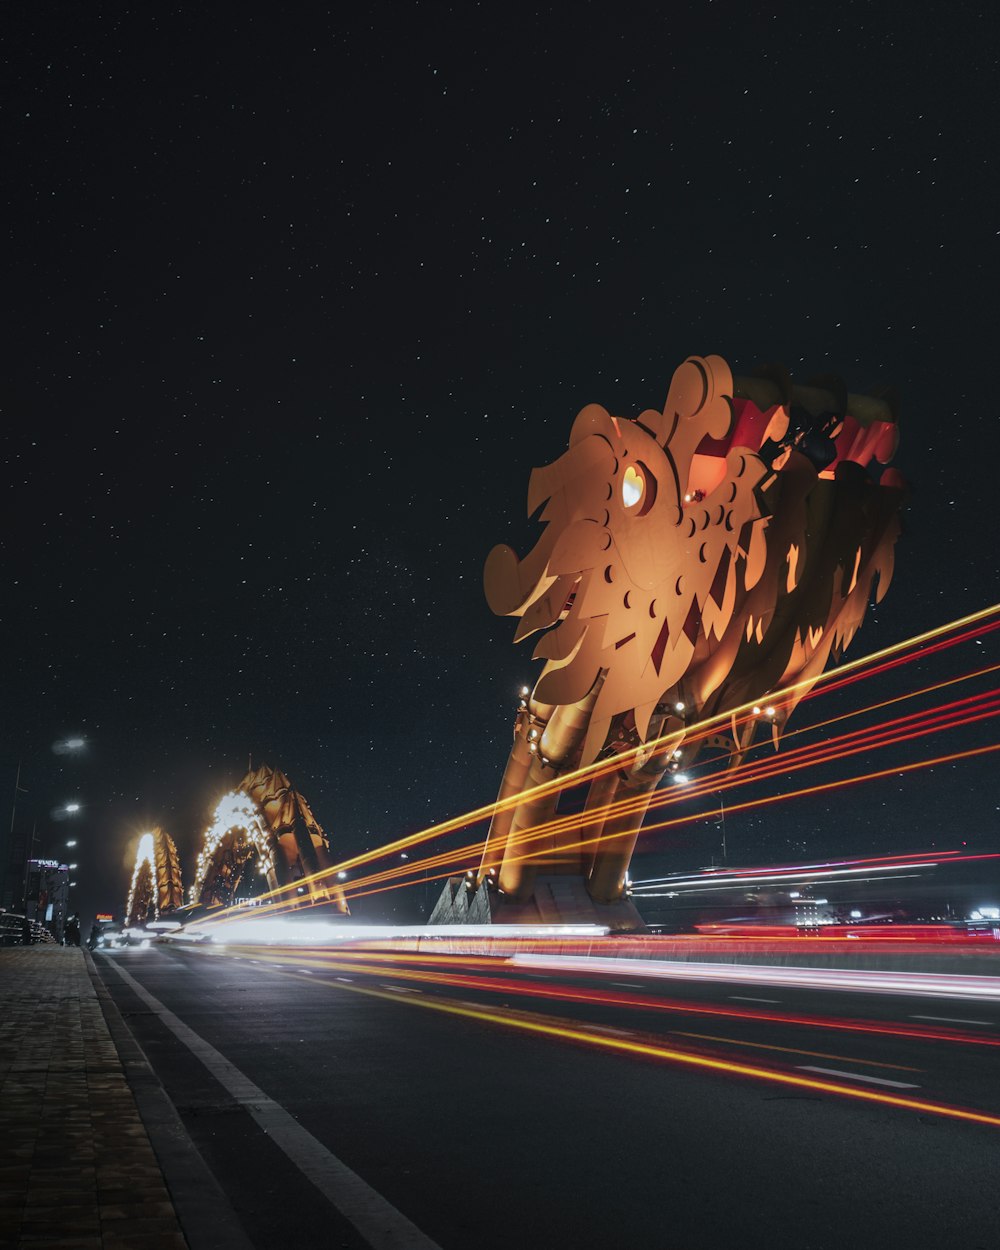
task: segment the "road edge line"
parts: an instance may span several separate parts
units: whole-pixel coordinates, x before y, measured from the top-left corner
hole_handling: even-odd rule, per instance
[[[162,1171],[183,1232],[192,1250],[253,1250],[253,1245],[217,1179],[187,1131],[179,1114],[138,1041],[125,1022],[89,950],[84,950],[85,962],[110,1034],[123,1068],[126,1080]]]
[[[346,1219],[374,1250],[441,1250],[441,1247],[298,1122],[289,1112],[254,1083],[233,1063],[174,1014],[114,960],[107,963],[178,1039],[195,1055],[237,1103],[245,1108],[258,1125],[333,1207]]]

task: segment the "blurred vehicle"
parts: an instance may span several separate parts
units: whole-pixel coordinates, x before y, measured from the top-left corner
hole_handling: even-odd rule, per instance
[[[113,922],[93,924],[87,944],[89,950],[98,950],[120,947],[129,944],[120,924]]]

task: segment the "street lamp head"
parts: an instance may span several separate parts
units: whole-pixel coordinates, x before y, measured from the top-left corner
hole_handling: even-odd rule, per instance
[[[73,735],[54,742],[52,748],[53,752],[58,755],[64,755],[77,753],[83,750],[86,746],[86,739],[80,735]]]
[[[70,814],[75,814],[81,810],[81,804],[77,802],[70,802],[65,805],[64,810]]]
[[[77,839],[70,839],[65,842],[66,848],[74,848],[77,844]]]

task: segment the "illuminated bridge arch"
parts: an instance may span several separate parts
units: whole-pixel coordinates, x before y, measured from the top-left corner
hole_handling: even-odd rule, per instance
[[[158,827],[141,835],[138,844],[132,880],[125,911],[126,925],[140,925],[170,913],[183,904],[183,893],[180,865],[176,845],[169,835]]]
[[[231,906],[257,893],[263,876],[268,892],[289,888],[282,901],[299,902],[307,906],[328,902],[345,915],[349,912],[341,887],[310,879],[332,864],[328,838],[306,802],[282,772],[264,765],[243,777],[236,790],[224,795],[218,804],[199,853],[189,901],[206,906]]]

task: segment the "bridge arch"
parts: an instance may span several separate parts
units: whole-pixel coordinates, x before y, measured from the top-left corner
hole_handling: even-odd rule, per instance
[[[301,894],[286,895],[283,901],[299,902],[306,906],[327,903],[343,914],[349,914],[342,888],[326,880],[317,883],[311,877],[332,865],[329,841],[303,796],[296,790],[284,773],[265,764],[247,773],[236,789],[221,798],[204,836],[189,897],[192,904],[229,907],[253,893],[254,876],[264,876],[268,892],[302,883]]]
[[[131,884],[125,910],[126,925],[141,925],[152,919],[157,920],[184,904],[180,865],[176,846],[172,838],[160,826],[140,835]]]

